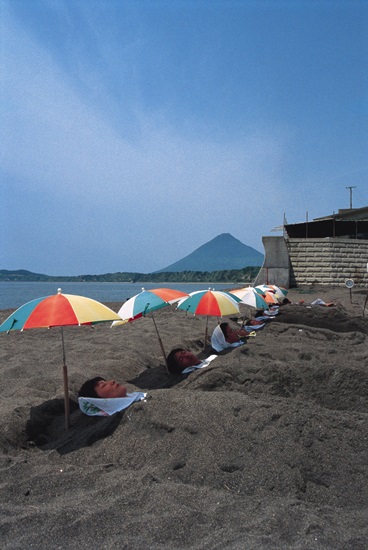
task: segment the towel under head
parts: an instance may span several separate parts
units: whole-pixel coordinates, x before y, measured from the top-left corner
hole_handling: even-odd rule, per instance
[[[109,398],[105,399],[101,398],[78,397],[78,401],[80,409],[83,413],[89,416],[109,416],[130,406],[133,402],[143,400],[145,399],[147,394],[143,392],[133,392],[122,398]]]

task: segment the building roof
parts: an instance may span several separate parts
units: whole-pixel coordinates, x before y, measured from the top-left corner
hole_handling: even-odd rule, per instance
[[[359,239],[368,239],[368,206],[356,209],[342,209],[336,214],[314,219],[313,221],[294,224],[286,224],[284,228],[288,237],[301,239],[306,238],[316,238],[341,237]]]
[[[368,206],[352,209],[339,209],[337,214],[334,213],[330,215],[314,219],[313,221],[317,221],[329,219],[342,220],[368,220]]]

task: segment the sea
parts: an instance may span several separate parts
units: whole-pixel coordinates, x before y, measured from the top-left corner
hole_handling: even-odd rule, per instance
[[[0,310],[7,309],[16,309],[26,303],[37,298],[45,297],[56,293],[60,287],[63,294],[71,294],[88,297],[101,302],[120,302],[123,304],[126,300],[142,291],[142,288],[149,290],[155,288],[169,288],[179,290],[183,292],[189,293],[200,290],[224,290],[225,288],[241,286],[236,284],[232,285],[229,283],[177,283],[173,284],[167,283],[160,284],[156,283],[119,283],[97,282],[12,282],[0,281]]]

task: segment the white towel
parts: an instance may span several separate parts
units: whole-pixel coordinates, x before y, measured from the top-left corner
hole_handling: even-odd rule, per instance
[[[236,342],[231,344],[231,343],[226,342],[226,340],[221,328],[220,325],[217,325],[212,334],[211,339],[211,344],[212,348],[219,352],[227,348],[233,347],[237,347],[243,344],[245,343],[242,341]]]
[[[205,367],[209,365],[214,359],[218,357],[217,355],[211,355],[200,363],[201,364],[191,366],[186,368],[182,371],[182,374],[187,374],[197,369],[200,369]]]
[[[109,398],[105,399],[101,398],[95,398],[79,397],[78,399],[80,410],[85,414],[91,416],[109,416],[130,406],[133,402],[143,400],[145,399],[147,394],[142,392],[133,392],[122,398]]]
[[[311,305],[326,305],[326,302],[319,298],[317,299],[312,302],[311,301]]]

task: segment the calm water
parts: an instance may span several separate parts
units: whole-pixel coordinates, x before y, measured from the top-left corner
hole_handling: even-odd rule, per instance
[[[144,284],[138,283],[96,283],[92,282],[88,283],[79,282],[75,283],[71,282],[0,282],[0,309],[17,308],[26,303],[34,299],[51,295],[57,293],[57,289],[61,287],[63,294],[73,294],[88,297],[103,302],[119,302],[123,303],[128,298],[139,293],[143,287],[147,290],[154,288],[172,288],[189,293],[198,290],[208,289],[223,290],[227,284],[201,283],[178,283],[174,284],[164,283],[165,284],[151,283]]]

